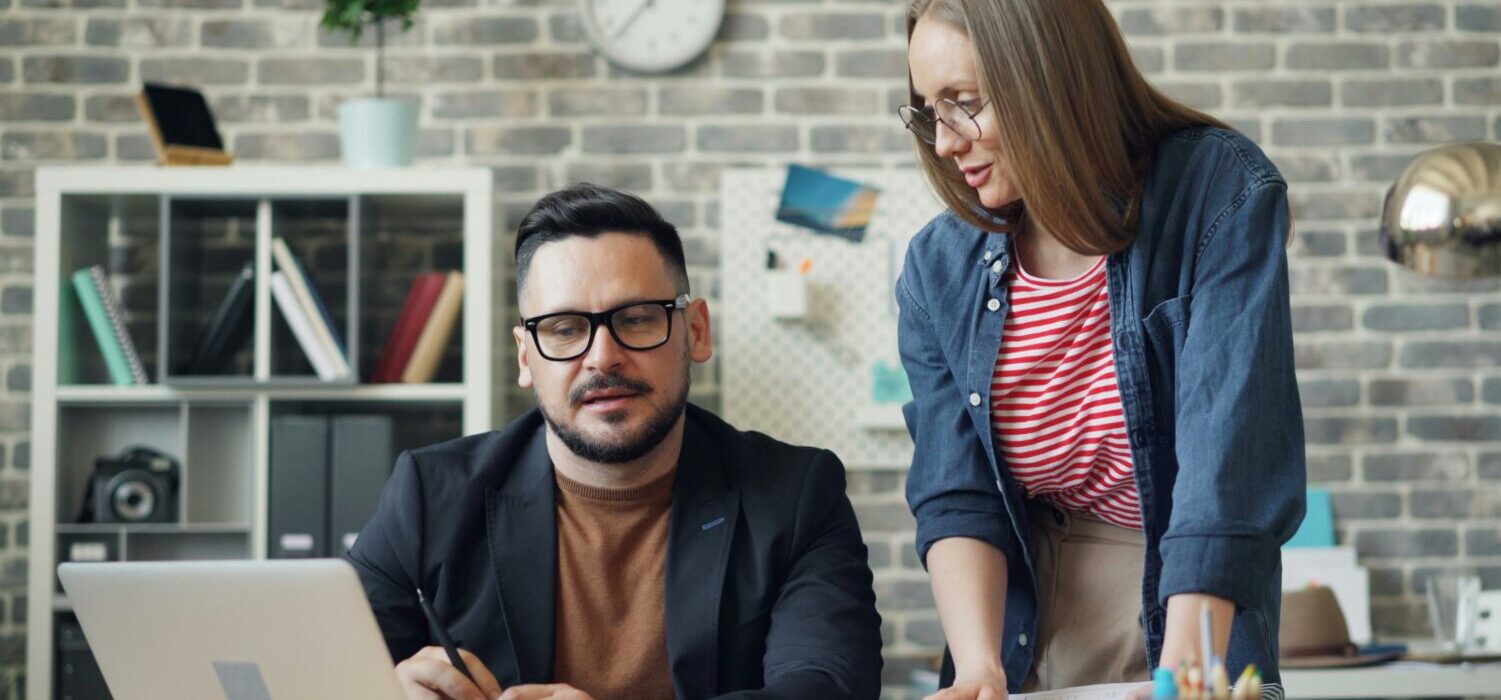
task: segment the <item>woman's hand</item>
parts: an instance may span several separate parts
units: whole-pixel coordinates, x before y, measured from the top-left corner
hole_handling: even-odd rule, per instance
[[[996,669],[971,675],[959,675],[952,686],[930,695],[924,700],[1004,700],[1009,697],[1004,670]]]

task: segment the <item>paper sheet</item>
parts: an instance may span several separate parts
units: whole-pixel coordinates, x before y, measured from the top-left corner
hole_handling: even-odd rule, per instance
[[[1030,693],[1011,695],[1012,700],[1122,700],[1128,697],[1131,692],[1142,685],[1142,681],[1133,683],[1105,684],[1060,689]]]

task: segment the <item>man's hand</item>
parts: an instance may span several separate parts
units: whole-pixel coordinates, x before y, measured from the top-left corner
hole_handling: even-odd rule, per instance
[[[462,649],[458,652],[475,679],[473,683],[449,662],[447,655],[442,647],[427,646],[396,666],[396,675],[408,700],[494,700],[502,695],[501,686],[487,667],[473,654]]]
[[[1005,700],[1009,697],[1004,671],[996,670],[973,675],[961,675],[956,678],[954,684],[950,687],[928,696],[924,700]]]
[[[544,685],[531,685],[513,686],[500,696],[500,700],[594,700],[590,695],[567,684],[548,684]]]

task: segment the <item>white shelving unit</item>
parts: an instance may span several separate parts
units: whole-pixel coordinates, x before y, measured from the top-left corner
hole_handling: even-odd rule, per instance
[[[491,281],[497,262],[492,246],[492,183],[488,168],[352,170],[336,167],[234,167],[225,168],[49,167],[37,171],[37,191],[27,698],[37,700],[53,698],[56,616],[71,610],[56,584],[55,568],[65,541],[98,541],[121,560],[267,558],[269,446],[272,417],[283,412],[386,413],[402,418],[436,416],[432,421],[397,420],[398,450],[418,446],[404,441],[429,425],[453,426],[452,435],[431,435],[432,441],[490,430],[499,423],[504,396],[492,389],[501,356],[491,350],[511,324],[496,316],[504,308]],[[466,279],[461,323],[436,384],[321,383],[296,353],[272,301],[269,280],[272,237],[297,235],[298,227],[345,240],[345,248],[318,242],[316,251],[333,262],[324,267],[304,256],[305,265],[340,282],[318,285],[325,291],[358,376],[367,377],[390,329],[390,320],[416,274],[433,269],[461,268]],[[210,378],[173,373],[173,348],[182,344],[172,320],[177,303],[212,308],[222,292],[187,300],[164,278],[191,269],[175,257],[173,245],[202,245],[199,258],[212,263],[223,251],[199,229],[181,224],[196,214],[233,216],[233,252],[256,260],[253,327],[239,370]],[[73,522],[95,458],[143,443],[177,457],[182,466],[177,522],[123,525]],[[109,385],[88,328],[66,340],[61,291],[73,269],[118,262],[127,285],[133,273],[148,292],[123,303],[132,326],[150,329],[132,334],[147,360],[150,385]]]

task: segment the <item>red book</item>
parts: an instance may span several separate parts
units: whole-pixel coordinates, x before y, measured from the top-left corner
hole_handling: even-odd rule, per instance
[[[380,356],[371,379],[372,382],[399,382],[419,338],[446,283],[447,275],[438,272],[420,274],[414,281],[396,323]]]

